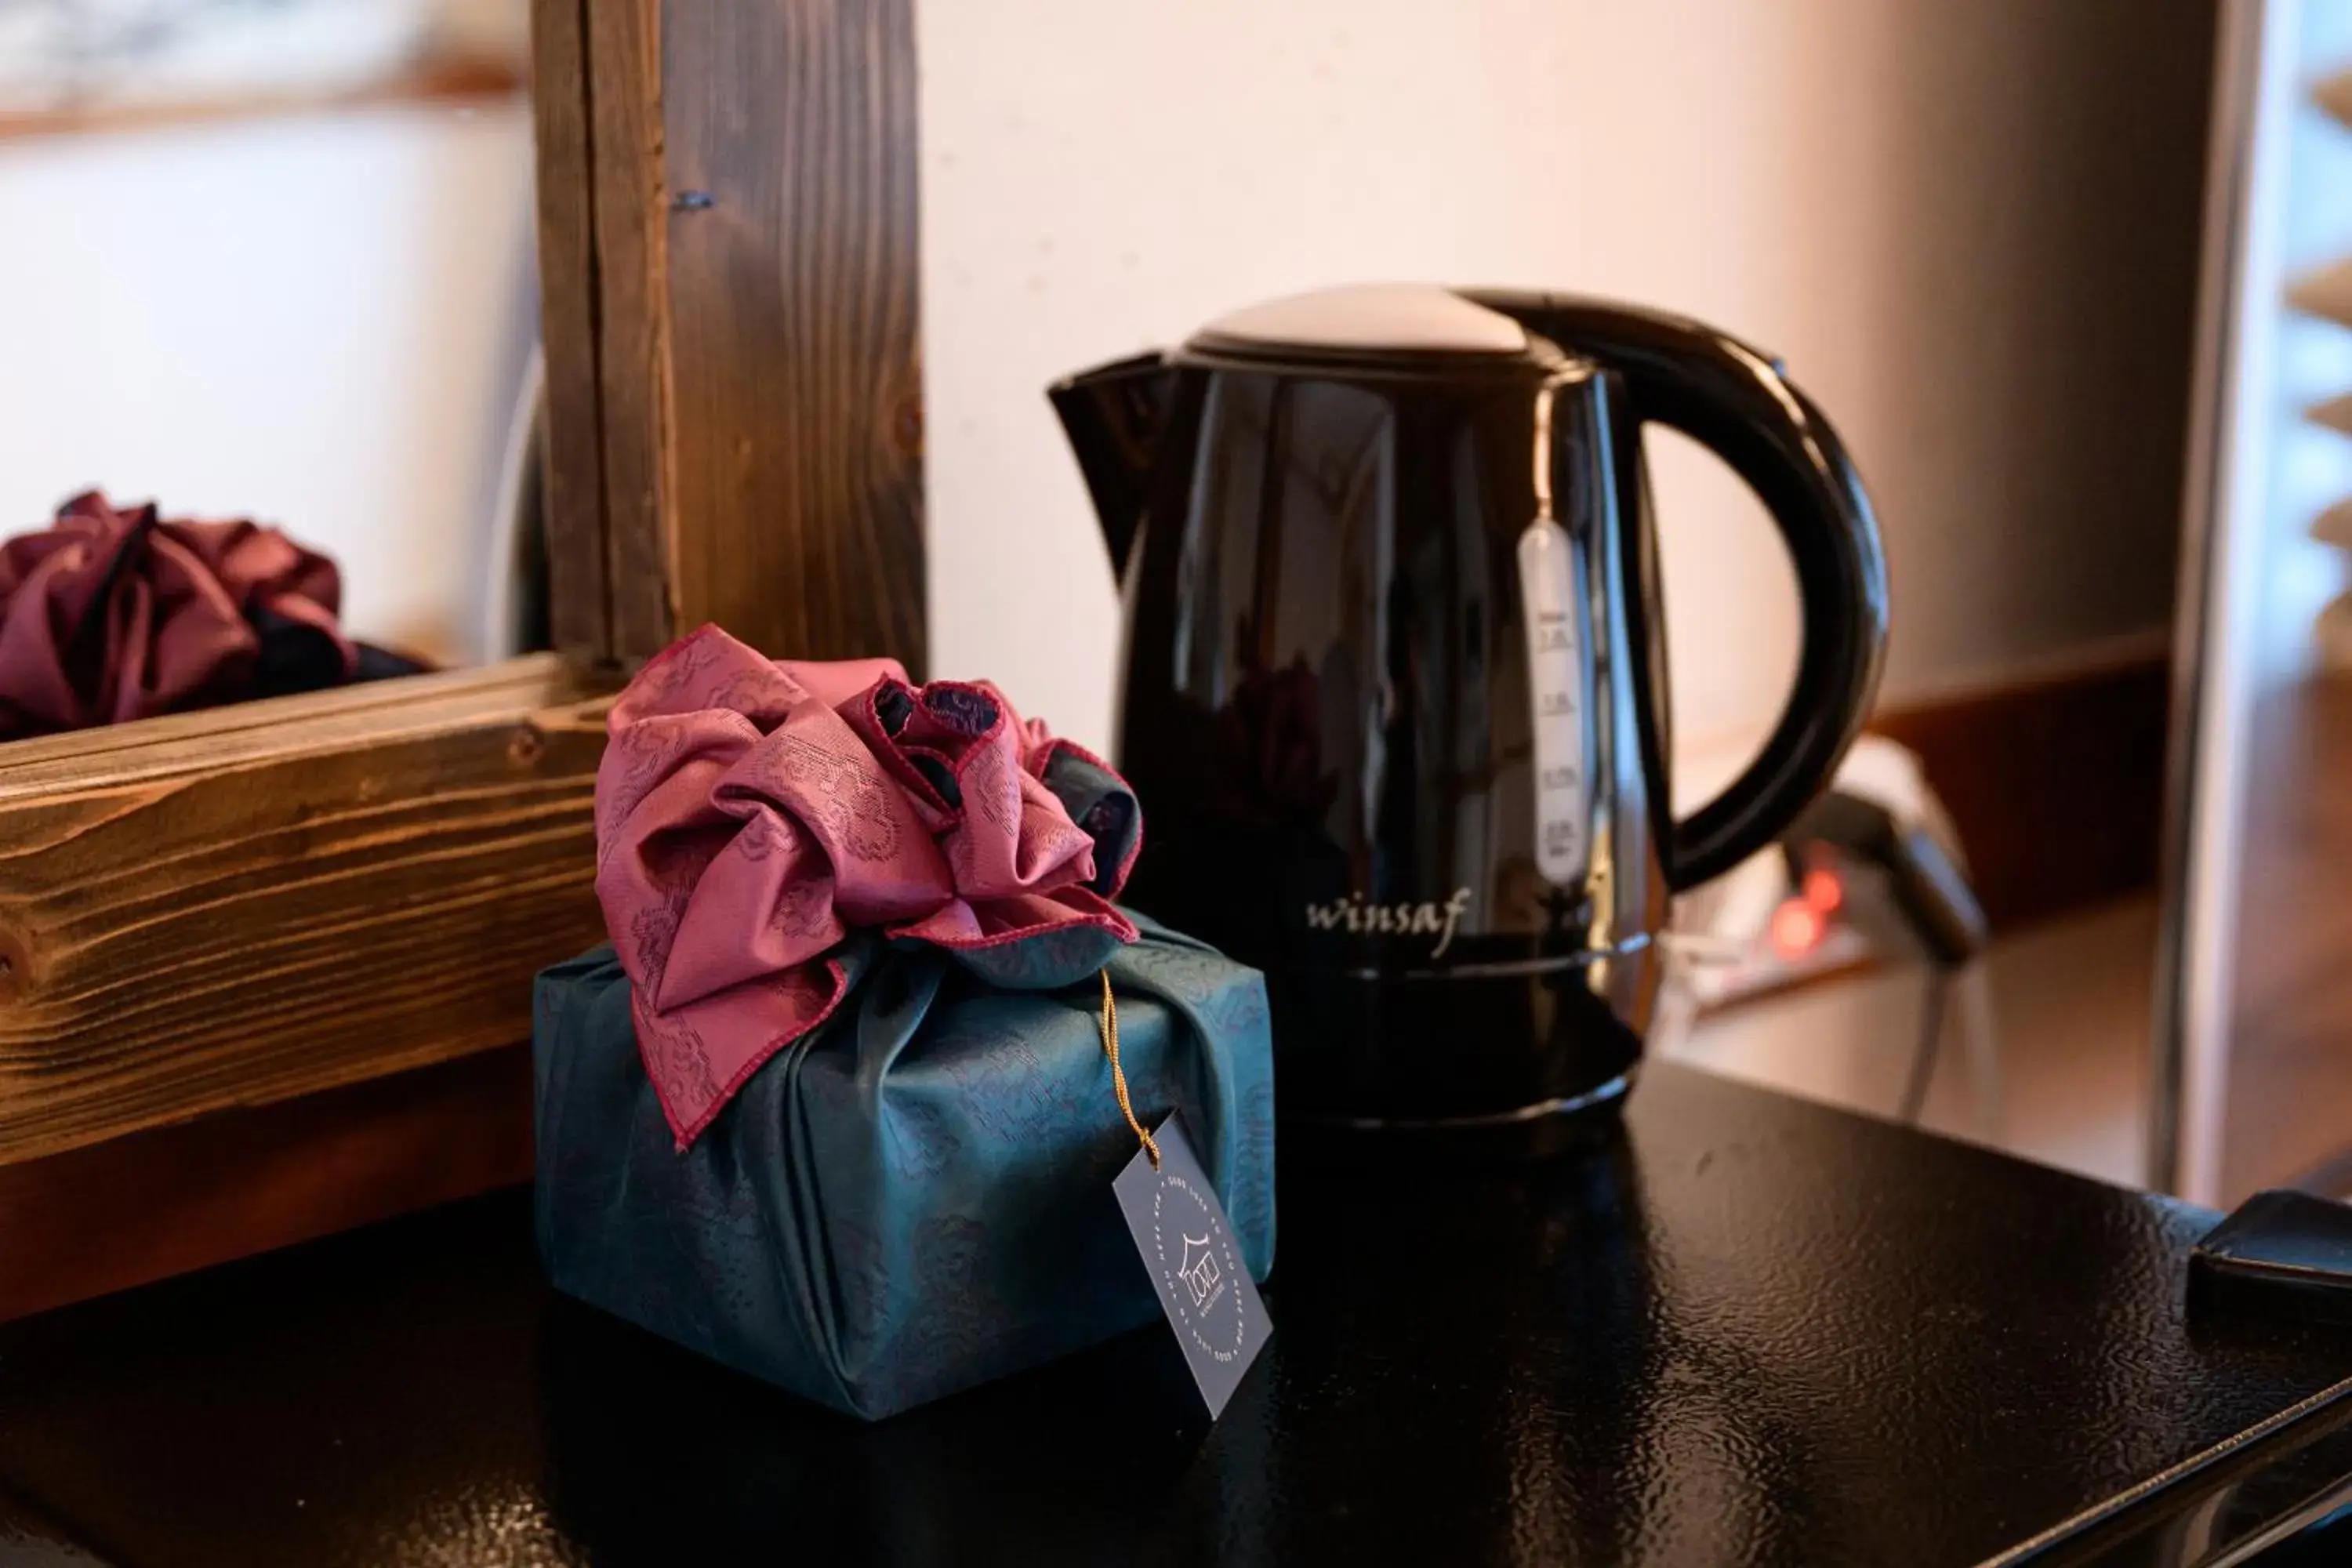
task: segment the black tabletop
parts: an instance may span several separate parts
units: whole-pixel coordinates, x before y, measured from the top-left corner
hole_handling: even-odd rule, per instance
[[[1667,1066],[1651,1067],[1620,1140],[1546,1163],[1444,1169],[1370,1155],[1310,1166],[1285,1155],[1272,1344],[1217,1426],[1193,1429],[1164,1384],[1163,1346],[1148,1333],[872,1427],[824,1415],[549,1293],[538,1276],[520,1194],[466,1204],[0,1328],[0,1558],[121,1564],[725,1563],[1972,1563],[2031,1543],[2304,1405],[2321,1414],[2352,1368],[2352,1332],[2186,1320],[2182,1259],[2211,1215]]]

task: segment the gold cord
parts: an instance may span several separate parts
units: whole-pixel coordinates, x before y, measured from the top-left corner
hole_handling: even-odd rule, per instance
[[[1153,1136],[1141,1124],[1132,1109],[1126,1077],[1120,1062],[1115,1003],[1110,977],[1106,967],[1101,973],[1103,1000],[1099,1024],[1104,1047],[1111,1068],[1114,1091],[1119,1108],[1156,1171],[1160,1165],[1160,1154]]]

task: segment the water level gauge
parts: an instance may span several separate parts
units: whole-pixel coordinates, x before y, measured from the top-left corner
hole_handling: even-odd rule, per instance
[[[1581,564],[1565,530],[1555,519],[1539,516],[1521,535],[1517,550],[1528,647],[1535,774],[1536,852],[1538,870],[1553,885],[1570,888],[1580,879],[1586,866],[1590,795],[1586,709],[1591,689],[1582,622]]]

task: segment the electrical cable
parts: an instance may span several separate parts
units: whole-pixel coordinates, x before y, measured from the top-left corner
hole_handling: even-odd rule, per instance
[[[1955,973],[1952,1009],[1963,1046],[1970,1079],[1977,1091],[1979,1124],[1973,1136],[1995,1147],[2003,1146],[2006,1130],[2000,1045],[1993,1015],[1994,1002],[1988,964],[1980,959],[1968,963]]]
[[[1914,1126],[1919,1122],[1938,1058],[1947,1013],[1951,969],[1938,963],[1929,969],[1923,1016],[1897,1114],[1898,1121]]]

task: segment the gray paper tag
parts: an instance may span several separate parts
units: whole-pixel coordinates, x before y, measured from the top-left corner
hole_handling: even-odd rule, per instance
[[[1162,1159],[1155,1170],[1145,1152],[1139,1151],[1114,1181],[1115,1194],[1212,1420],[1218,1416],[1270,1334],[1271,1323],[1246,1268],[1225,1213],[1177,1117],[1171,1116],[1153,1133]]]

